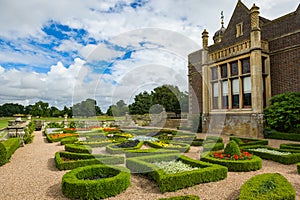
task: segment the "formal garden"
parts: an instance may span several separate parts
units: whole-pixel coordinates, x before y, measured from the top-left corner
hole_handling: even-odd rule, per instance
[[[125,199],[126,193],[133,185],[139,183],[133,181],[147,182],[157,188],[153,194],[168,197],[159,199],[207,199],[207,194],[195,191],[193,188],[222,186],[222,190],[234,183],[226,183],[227,178],[231,180],[234,175],[244,181],[234,188],[232,195],[227,199],[294,199],[299,198],[299,188],[295,182],[290,182],[291,176],[298,181],[300,172],[300,146],[299,127],[298,115],[294,115],[294,118],[285,117],[285,124],[280,116],[278,120],[268,118],[268,126],[264,131],[265,139],[244,137],[197,133],[180,129],[155,128],[151,127],[138,127],[96,126],[80,126],[74,122],[67,124],[56,122],[48,123],[41,131],[36,133],[42,133],[46,143],[42,145],[54,144],[59,150],[53,154],[51,159],[54,163],[56,172],[63,172],[58,190],[63,194],[62,198],[79,199],[108,199],[112,198],[119,199]],[[7,165],[15,151],[23,144],[28,145],[34,141],[35,120],[30,120],[24,131],[24,135],[3,140],[0,144],[0,165]],[[276,108],[266,110],[266,115],[274,115]],[[264,171],[272,165],[276,166],[272,170]],[[291,171],[282,173],[285,167]],[[214,189],[214,193],[223,192]]]

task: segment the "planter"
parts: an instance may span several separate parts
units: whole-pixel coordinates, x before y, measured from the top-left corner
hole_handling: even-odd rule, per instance
[[[123,167],[116,167],[100,165],[90,165],[92,166],[81,167],[73,170],[65,174],[62,178],[62,193],[67,197],[73,199],[102,199],[118,195],[118,194],[127,189],[130,184],[130,174],[129,170]]]

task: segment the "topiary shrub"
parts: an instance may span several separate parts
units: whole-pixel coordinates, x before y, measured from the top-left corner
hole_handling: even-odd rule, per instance
[[[117,166],[99,165],[92,165],[89,166],[77,168],[65,174],[62,178],[62,193],[67,197],[73,199],[103,199],[117,195],[128,188],[130,184],[130,171],[124,167]]]
[[[226,146],[224,150],[224,154],[235,155],[236,155],[240,156],[241,154],[240,149],[237,143],[233,140],[231,140]]]
[[[270,104],[264,111],[266,121],[266,125],[272,129],[274,129],[281,132],[291,132],[300,133],[300,92],[287,92],[289,93],[285,93],[274,96],[270,99]]]
[[[0,166],[1,166],[8,162],[11,156],[16,150],[19,147],[20,143],[20,139],[18,138],[11,138],[5,141],[1,142],[0,143]]]
[[[263,174],[257,175],[251,178],[242,185],[240,193],[239,200],[271,200],[269,199],[276,200],[295,200],[296,196],[295,190],[291,184],[285,177],[278,173],[265,173],[267,174]]]
[[[159,200],[200,200],[200,197],[195,195],[186,195],[182,196],[177,196],[166,198],[159,198]]]

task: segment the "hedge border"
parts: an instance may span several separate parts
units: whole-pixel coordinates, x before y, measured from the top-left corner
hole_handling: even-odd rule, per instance
[[[86,145],[92,147],[104,147],[108,145],[114,143],[110,141],[104,142],[100,142],[100,141],[98,142],[88,143],[93,141],[79,141],[81,142],[77,142],[74,144],[82,145]]]
[[[222,142],[218,142],[216,143],[204,143],[203,146],[203,152],[214,151],[216,151],[224,149],[224,143]]]
[[[190,144],[176,142],[172,142],[172,140],[170,143],[175,145],[179,145],[182,147],[163,147],[154,143],[154,142],[149,141],[145,141],[145,143],[149,145],[149,146],[153,148],[164,149],[173,150],[177,150],[181,152],[188,152],[190,149]]]
[[[300,152],[300,144],[294,143],[283,143],[285,144],[280,144],[280,149],[286,149],[299,150]]]
[[[245,151],[247,151],[262,158],[263,159],[270,160],[281,163],[281,164],[285,164],[289,165],[290,164],[294,164],[300,162],[300,153],[299,151],[290,149],[291,150],[283,149],[274,148],[267,146],[250,146],[243,149]],[[289,152],[292,154],[288,155],[276,155],[264,152],[258,152],[251,150],[258,148],[264,148],[281,152]]]
[[[5,141],[0,142],[0,166],[1,166],[7,163],[14,152],[19,148],[20,144],[20,138],[10,138]]]
[[[239,137],[231,136],[229,139],[231,140],[229,141],[234,140],[240,147],[242,146],[246,146],[261,145],[268,145],[268,140],[258,139],[249,138]],[[253,142],[249,142],[245,143],[241,140],[249,140]]]
[[[285,140],[296,141],[300,141],[300,137],[299,136],[300,134],[292,133],[285,133],[279,132],[275,130],[271,130],[265,129],[264,132],[264,137],[268,139],[278,139]]]
[[[84,145],[70,144],[66,144],[65,147],[65,151],[77,153],[90,153],[92,152],[92,148],[89,146]]]
[[[85,199],[101,199],[110,197],[115,196],[119,194],[128,188],[130,184],[130,171],[123,167],[118,166],[96,165],[87,166],[78,168],[66,173],[62,178],[62,193],[67,197],[73,199],[78,199],[76,198]],[[107,178],[103,178],[96,180],[82,180],[87,177],[96,175],[98,174],[110,174],[115,176]]]
[[[180,154],[180,151],[176,150],[162,149],[150,148],[152,149],[140,149],[132,150],[128,150],[125,152],[126,158],[137,157],[143,156],[147,156],[159,154],[169,154],[176,153]]]
[[[180,196],[176,196],[167,198],[160,198],[157,200],[200,200],[200,197],[195,195],[184,195]]]
[[[254,176],[246,181],[242,186],[240,192],[239,200],[256,200],[258,199],[263,200],[267,200],[271,199],[274,200],[295,200],[296,196],[295,190],[291,184],[285,177],[278,173],[264,173],[266,174],[261,174]],[[273,190],[269,188],[271,186],[267,186],[267,189],[264,187],[263,183],[267,184],[270,180],[274,180],[275,187]],[[266,191],[262,191],[264,190],[268,190]]]
[[[131,150],[140,149],[141,147],[144,143],[143,141],[139,142],[135,147],[123,148],[114,148],[112,147],[118,144],[118,143],[111,144],[106,146],[106,152],[110,154],[122,154],[129,150]]]
[[[69,136],[69,137],[62,138],[60,141],[61,146],[62,145],[69,144],[73,144],[78,141],[78,138],[73,136]]]
[[[135,158],[128,158],[126,161],[126,167],[130,169],[132,173],[141,173],[151,177],[156,181],[162,193],[166,192],[175,191],[202,183],[217,181],[227,178],[227,168],[219,165],[216,165],[204,162],[198,160],[194,160],[183,155],[181,157],[177,154],[167,154],[165,155],[161,155],[147,156]],[[198,167],[201,169],[196,169],[191,171],[187,171],[174,174],[166,174],[163,170],[151,163],[155,162],[166,161],[170,161],[173,160],[179,160],[194,167]]]
[[[96,154],[92,155],[93,154],[74,153],[70,152],[56,152],[55,154],[55,158],[54,158],[56,166],[59,170],[69,170],[84,166],[98,164],[114,165],[115,164],[124,164],[124,157],[120,156],[113,156]],[[65,157],[69,159],[73,159],[75,160],[69,161],[64,161],[61,157]]]
[[[200,158],[202,161],[220,165],[224,166],[228,168],[228,171],[241,172],[255,171],[261,169],[262,167],[262,160],[261,158],[257,156],[252,156],[254,157],[250,160],[223,160],[211,157],[208,155],[205,156]]]

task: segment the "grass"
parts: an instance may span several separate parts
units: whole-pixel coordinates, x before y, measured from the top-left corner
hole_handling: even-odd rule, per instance
[[[81,118],[68,118],[68,121],[79,121],[77,120],[84,121],[98,121],[115,120],[124,120],[125,118],[124,116],[122,117],[103,116],[99,116],[97,117]],[[40,120],[51,121],[55,122],[64,121],[64,118],[62,117],[48,117],[34,118],[33,116],[33,119]]]
[[[13,120],[15,118],[7,117],[4,117],[0,118],[0,129],[5,128],[8,126],[8,122],[9,120]]]

